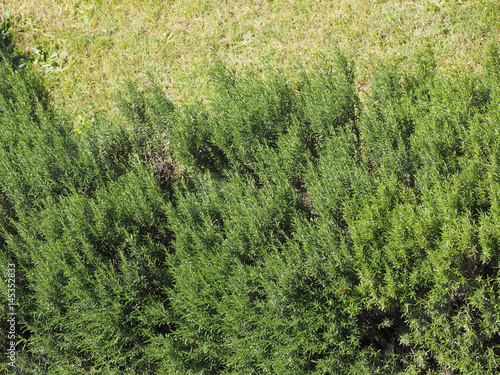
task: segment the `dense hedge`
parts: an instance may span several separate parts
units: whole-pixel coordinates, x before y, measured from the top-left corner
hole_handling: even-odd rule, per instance
[[[4,275],[9,261],[17,265],[18,325],[18,373],[263,374],[415,374],[446,373],[495,374],[500,368],[500,297],[499,293],[500,189],[500,68],[498,52],[493,46],[481,76],[462,71],[437,73],[431,50],[415,55],[411,71],[402,71],[396,66],[379,65],[368,93],[361,101],[357,94],[352,63],[336,50],[333,68],[328,61],[312,72],[299,71],[292,81],[277,71],[264,80],[249,73],[239,75],[219,64],[213,68],[213,95],[208,104],[174,106],[154,83],[144,92],[130,83],[120,95],[118,103],[127,122],[118,127],[97,116],[92,129],[74,133],[71,120],[54,108],[41,79],[28,68],[14,71],[7,61],[0,65],[0,245]],[[2,293],[1,310],[6,315],[8,293]],[[3,330],[0,339],[2,351],[7,340]]]

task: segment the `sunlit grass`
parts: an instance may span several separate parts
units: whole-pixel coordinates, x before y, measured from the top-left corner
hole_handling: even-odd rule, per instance
[[[500,37],[499,8],[497,1],[382,1],[356,0],[251,1],[225,2],[210,0],[161,1],[131,1],[21,0],[14,3],[3,1],[2,14],[9,5],[14,11],[14,30],[18,49],[29,52],[36,48],[59,65],[48,70],[46,64],[39,64],[57,100],[82,119],[93,107],[114,116],[113,96],[127,78],[146,83],[146,72],[152,72],[174,101],[203,100],[207,97],[207,73],[216,56],[233,66],[261,71],[270,65],[292,74],[297,64],[310,66],[316,63],[320,55],[329,55],[334,44],[357,61],[357,82],[361,89],[367,84],[375,60],[380,59],[405,65],[413,52],[428,44],[433,47],[439,68],[444,69],[457,66],[467,66],[475,70],[480,69],[486,45]]]

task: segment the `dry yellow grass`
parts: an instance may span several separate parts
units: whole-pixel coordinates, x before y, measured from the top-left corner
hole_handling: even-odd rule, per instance
[[[360,87],[368,81],[374,62],[378,59],[405,64],[411,53],[429,43],[433,46],[439,67],[445,69],[459,65],[479,69],[487,42],[498,41],[500,30],[498,1],[448,1],[428,0],[406,1],[344,0],[222,1],[206,0],[162,1],[129,1],[19,0],[14,3],[4,1],[0,7],[2,14],[9,5],[13,10],[15,40],[19,49],[33,53],[35,48],[45,53],[45,59],[59,64],[49,70],[43,60],[37,65],[43,71],[56,99],[75,115],[81,118],[85,112],[91,111],[92,105],[110,115],[114,115],[113,96],[126,78],[145,83],[147,71],[153,72],[174,101],[204,99],[207,94],[207,73],[215,57],[220,57],[231,66],[259,71],[268,66],[280,68],[292,74],[297,62],[307,67],[317,63],[319,54],[328,56],[334,43],[356,60]]]

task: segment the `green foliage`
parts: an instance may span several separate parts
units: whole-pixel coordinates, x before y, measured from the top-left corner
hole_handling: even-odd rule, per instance
[[[28,277],[33,289],[33,303],[37,306],[36,319],[27,327],[36,334],[30,338],[30,346],[43,351],[56,368],[78,363],[83,370],[104,371],[108,366],[121,371],[131,369],[143,373],[152,372],[154,367],[143,355],[149,337],[169,331],[169,326],[164,322],[167,317],[150,313],[156,309],[164,309],[168,304],[167,290],[171,282],[171,276],[164,267],[165,257],[168,252],[170,237],[165,214],[165,204],[156,182],[150,171],[136,164],[136,170],[130,172],[97,191],[94,198],[73,195],[52,206],[45,209],[24,224],[28,228],[37,227],[40,239],[28,241],[26,245],[40,250],[38,254],[32,254],[32,261],[36,266]]]
[[[11,19],[12,17],[12,13],[11,9],[8,9],[2,22],[0,25],[0,55],[3,60],[7,59],[13,53],[14,47],[12,40],[12,37],[9,30],[12,25]]]
[[[439,73],[429,47],[413,57],[413,68],[403,73],[398,66],[380,64],[363,104],[355,88],[354,65],[338,51],[332,67],[327,60],[313,72],[300,71],[295,81],[276,71],[265,80],[248,73],[239,75],[219,64],[213,69],[213,95],[209,103],[174,106],[154,82],[144,91],[129,83],[117,99],[128,126],[118,127],[96,115],[95,128],[74,134],[70,119],[54,109],[41,80],[28,69],[15,71],[5,63],[1,64],[0,119],[0,250],[4,264],[11,260],[18,265],[22,349],[18,368],[41,373],[290,374],[358,374],[497,373],[500,365],[499,254],[500,238],[500,93],[496,49],[492,46],[484,74],[476,75],[463,71]]]
[[[7,7],[6,13],[0,24],[0,61],[4,61],[9,63],[15,68],[24,68],[29,60],[26,55],[18,51],[14,43],[12,34],[10,29],[13,25],[13,13],[11,8]]]
[[[0,148],[1,167],[0,180],[1,201],[0,238],[4,273],[7,262],[16,264],[17,274],[16,293],[19,301],[18,350],[26,348],[18,359],[19,368],[55,373],[117,371],[153,372],[153,365],[145,359],[144,350],[148,339],[169,329],[165,319],[165,289],[169,285],[170,276],[163,266],[169,250],[170,234],[166,219],[166,196],[148,163],[139,161],[134,135],[124,128],[119,128],[98,117],[94,129],[83,134],[75,134],[68,119],[54,109],[40,78],[29,69],[13,71],[6,63],[1,63],[2,89],[0,99],[1,139]],[[6,297],[2,297],[2,313],[7,306]],[[8,341],[2,334],[2,345]]]

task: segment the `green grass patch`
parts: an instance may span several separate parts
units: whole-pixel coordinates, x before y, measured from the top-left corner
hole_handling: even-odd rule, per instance
[[[205,0],[171,1],[110,2],[52,1],[18,1],[12,9],[15,41],[19,48],[32,55],[41,54],[39,69],[47,72],[46,78],[53,94],[71,112],[83,116],[82,109],[92,114],[95,109],[108,114],[113,114],[112,96],[127,78],[146,83],[145,72],[149,71],[156,75],[162,88],[175,101],[204,100],[209,92],[207,77],[208,69],[216,57],[222,58],[232,67],[249,67],[262,72],[268,66],[282,69],[291,74],[298,63],[312,68],[320,55],[331,55],[334,44],[357,60],[357,84],[364,90],[369,82],[375,59],[396,62],[408,68],[412,64],[406,58],[424,45],[432,44],[438,67],[444,69],[468,65],[474,72],[480,68],[486,44],[496,40],[500,30],[498,22],[499,10],[495,0],[438,2],[426,0],[408,2],[368,1],[241,1],[236,4]]]

